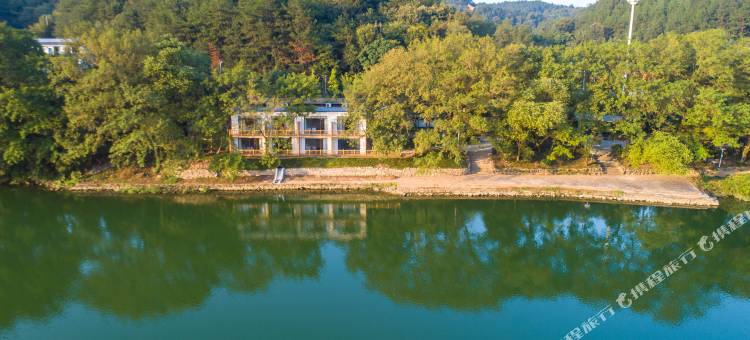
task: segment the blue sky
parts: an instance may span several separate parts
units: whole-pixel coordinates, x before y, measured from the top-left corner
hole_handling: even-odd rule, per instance
[[[551,3],[567,5],[571,5],[582,7],[593,3],[597,1],[595,0],[541,0],[543,1]],[[506,0],[475,0],[475,2],[480,3],[482,2],[487,3],[494,3],[503,2]]]

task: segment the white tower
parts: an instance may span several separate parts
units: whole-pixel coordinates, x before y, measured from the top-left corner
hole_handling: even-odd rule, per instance
[[[635,7],[639,0],[627,0],[631,5],[630,21],[628,37],[628,45],[630,45],[632,40],[633,27],[634,23],[634,19]]]

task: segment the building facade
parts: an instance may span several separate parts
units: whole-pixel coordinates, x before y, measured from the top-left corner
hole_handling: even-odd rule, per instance
[[[68,54],[73,51],[69,45],[72,43],[72,39],[55,38],[40,38],[36,40],[42,46],[44,53],[48,55],[57,55]]]
[[[366,121],[362,120],[356,123],[354,127],[347,127],[345,123],[348,113],[345,103],[339,99],[319,99],[308,104],[314,109],[296,117],[285,119],[290,114],[284,109],[272,108],[259,110],[232,115],[231,119],[229,135],[232,141],[232,149],[246,156],[261,156],[267,151],[273,151],[277,156],[298,157],[318,156],[323,157],[365,157],[373,153],[368,148],[368,142],[366,134]]]

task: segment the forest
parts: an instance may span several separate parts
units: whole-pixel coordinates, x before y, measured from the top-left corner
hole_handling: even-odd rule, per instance
[[[659,1],[643,1],[635,42],[628,47],[617,14],[625,2],[602,0],[572,16],[555,17],[536,23],[492,20],[466,9],[431,0],[388,1],[290,0],[75,0],[46,1],[16,0],[0,6],[0,63],[0,182],[27,182],[62,177],[103,166],[165,169],[177,163],[227,151],[226,125],[231,112],[255,104],[280,101],[303,104],[306,100],[322,96],[346,98],[352,118],[366,118],[375,151],[414,150],[425,167],[463,158],[464,147],[482,138],[492,142],[500,158],[557,164],[587,156],[600,135],[611,136],[629,142],[621,157],[634,167],[648,165],[663,173],[683,173],[690,167],[716,157],[723,147],[734,162],[745,162],[750,154],[750,40],[745,20],[750,9],[741,1],[693,1],[672,11],[668,20],[649,15]],[[77,54],[46,57],[34,37],[73,38]],[[682,10],[704,8],[706,14],[695,21],[673,19]],[[418,121],[429,122],[432,129],[416,129]],[[46,6],[55,6],[50,16],[42,15]],[[607,14],[597,18],[592,12]]]

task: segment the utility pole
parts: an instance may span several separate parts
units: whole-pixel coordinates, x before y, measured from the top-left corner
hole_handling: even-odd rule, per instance
[[[628,47],[631,43],[632,39],[633,28],[634,22],[635,7],[639,0],[627,0],[631,5],[630,20],[628,38],[628,43],[627,41]]]

